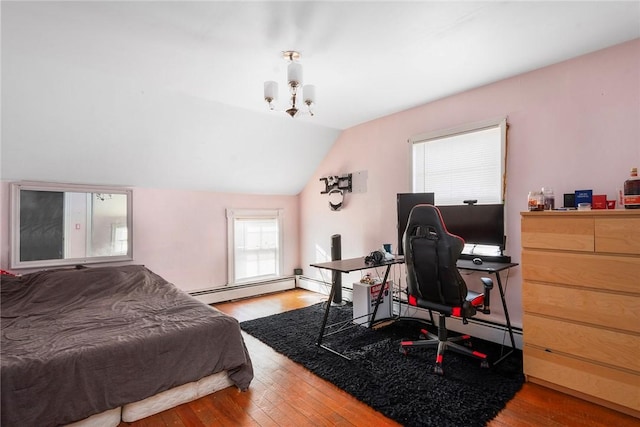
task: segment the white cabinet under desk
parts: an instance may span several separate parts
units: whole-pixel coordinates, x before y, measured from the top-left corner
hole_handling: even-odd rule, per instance
[[[528,380],[556,389],[640,418],[640,210],[618,210],[525,212],[521,213],[523,337],[524,372]]]

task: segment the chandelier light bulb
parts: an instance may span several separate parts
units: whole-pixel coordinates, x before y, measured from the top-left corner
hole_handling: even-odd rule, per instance
[[[269,105],[272,110],[274,110],[273,101],[277,101],[278,97],[278,86],[277,82],[273,81],[266,81],[264,84],[264,99]]]
[[[315,89],[315,85],[312,85],[308,84],[303,87],[303,91],[304,101],[307,105],[315,103],[316,96]]]
[[[303,97],[305,105],[307,105],[310,115],[313,116],[314,114],[312,110],[312,105],[315,104],[316,96],[315,89],[315,85],[305,85],[303,88]]]
[[[294,87],[302,86],[303,82],[303,74],[302,65],[296,62],[291,62],[288,66],[287,72],[288,78],[288,83],[291,87],[296,88]]]

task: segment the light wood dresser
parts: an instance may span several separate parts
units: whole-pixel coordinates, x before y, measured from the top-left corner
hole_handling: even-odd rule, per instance
[[[524,372],[528,380],[550,387],[640,418],[640,210],[620,210],[522,212],[521,216],[523,325],[523,344]]]

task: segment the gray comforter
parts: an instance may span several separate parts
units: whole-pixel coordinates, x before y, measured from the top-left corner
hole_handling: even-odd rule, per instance
[[[1,423],[2,427],[21,426],[54,426],[64,424],[141,399],[226,369],[232,381],[242,390],[247,389],[253,377],[253,368],[236,320],[198,301],[143,266],[125,266],[45,271],[14,278],[2,276],[1,301]]]

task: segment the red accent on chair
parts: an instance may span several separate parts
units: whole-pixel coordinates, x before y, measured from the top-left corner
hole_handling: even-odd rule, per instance
[[[482,294],[480,294],[472,300],[470,301],[471,305],[475,307],[479,307],[483,306],[484,302],[484,295]]]
[[[452,316],[461,318],[464,324],[478,312],[489,314],[490,291],[494,286],[489,278],[481,278],[484,288],[484,294],[467,289],[466,283],[455,265],[464,247],[463,239],[448,232],[437,207],[426,204],[419,204],[411,210],[403,238],[403,244],[407,277],[407,299],[409,305],[438,313],[437,325],[438,335],[422,331],[420,339],[402,342],[400,351],[406,354],[408,347],[417,347],[438,348],[434,370],[436,374],[443,375],[442,362],[446,350],[451,350],[480,360],[482,367],[489,367],[486,355],[470,349],[459,342],[471,338],[467,335],[447,338],[446,318]]]

